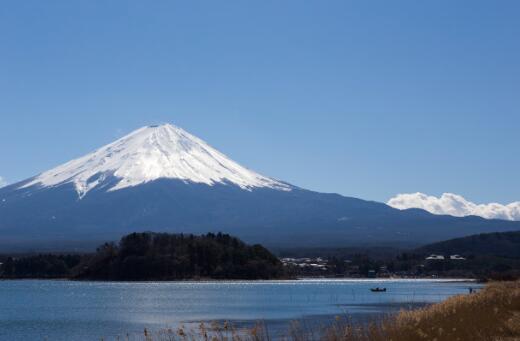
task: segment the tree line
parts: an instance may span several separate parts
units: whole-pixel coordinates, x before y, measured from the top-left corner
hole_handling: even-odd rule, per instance
[[[144,232],[145,233],[133,233],[123,237],[119,243],[106,243],[97,248],[95,253],[87,255],[40,255],[18,258],[8,257],[0,269],[0,276],[4,278],[66,278],[92,280],[176,280],[200,278],[225,279],[269,279],[285,277],[283,265],[274,255],[261,245],[248,245],[240,240],[227,234],[217,233],[210,233],[203,235],[192,235]]]

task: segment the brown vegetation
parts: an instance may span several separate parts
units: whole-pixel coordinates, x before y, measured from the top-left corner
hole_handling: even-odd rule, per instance
[[[358,328],[349,325],[345,326],[336,325],[323,336],[326,341],[345,340],[359,340],[382,341],[393,340],[397,341],[434,340],[438,341],[503,340],[520,340],[520,282],[516,282],[504,282],[488,284],[481,292],[468,295],[461,295],[450,298],[443,302],[419,309],[401,312],[397,315],[381,322]]]

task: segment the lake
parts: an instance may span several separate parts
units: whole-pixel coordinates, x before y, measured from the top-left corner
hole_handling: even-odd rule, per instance
[[[188,325],[204,321],[231,321],[238,326],[251,326],[257,321],[264,321],[275,336],[285,332],[291,320],[300,320],[323,324],[329,323],[336,316],[347,316],[360,320],[396,311],[401,308],[407,308],[441,301],[450,296],[468,293],[468,288],[481,285],[461,281],[427,280],[323,280],[251,281],[178,282],[90,282],[35,280],[18,280],[0,281],[0,340],[99,340],[102,336],[106,341],[128,334],[142,334],[144,329],[155,331],[184,324]],[[386,293],[373,293],[369,289],[376,286],[388,288]]]

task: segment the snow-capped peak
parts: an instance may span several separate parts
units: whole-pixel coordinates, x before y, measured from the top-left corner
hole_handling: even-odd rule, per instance
[[[284,183],[261,175],[241,166],[213,148],[200,139],[177,127],[170,124],[143,127],[91,153],[45,172],[37,176],[22,186],[26,188],[35,185],[46,187],[55,186],[67,183],[73,183],[80,198],[94,188],[102,184],[105,179],[112,177],[118,179],[117,183],[107,190],[113,191],[141,184],[162,178],[177,179],[187,182],[202,183],[207,185],[232,183],[244,189],[250,190],[256,187],[265,187],[287,191],[291,190],[291,186]]]

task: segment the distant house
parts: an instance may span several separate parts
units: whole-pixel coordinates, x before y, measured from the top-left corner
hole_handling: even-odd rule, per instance
[[[443,260],[446,258],[442,255],[440,255],[432,254],[424,259],[429,260]]]
[[[376,271],[374,270],[369,270],[368,273],[368,278],[375,278],[376,276]]]
[[[467,259],[459,255],[455,254],[454,255],[450,255],[450,260],[464,260]]]

